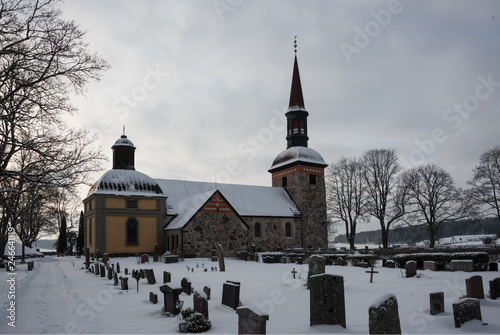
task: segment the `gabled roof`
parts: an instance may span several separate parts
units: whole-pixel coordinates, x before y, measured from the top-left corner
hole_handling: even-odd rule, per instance
[[[160,186],[167,197],[167,215],[178,215],[171,220],[165,229],[167,230],[182,228],[195,215],[214,193],[217,189],[240,216],[285,217],[294,217],[300,213],[295,204],[283,188],[273,187],[227,184],[218,184],[206,182],[199,182],[179,180],[161,179],[155,179]]]

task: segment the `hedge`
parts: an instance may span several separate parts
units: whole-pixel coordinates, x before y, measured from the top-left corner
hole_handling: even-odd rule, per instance
[[[473,260],[474,264],[474,271],[488,271],[489,254],[485,252],[459,252],[457,253],[425,253],[403,254],[396,254],[393,258],[399,268],[404,268],[406,262],[412,260],[417,262],[417,268],[422,269],[424,261],[435,261],[437,270],[449,270],[451,261],[454,260]]]

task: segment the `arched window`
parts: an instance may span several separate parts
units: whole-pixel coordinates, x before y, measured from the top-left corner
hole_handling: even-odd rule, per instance
[[[138,223],[136,219],[132,218],[131,218],[127,220],[126,225],[126,244],[129,245],[137,245],[138,243]]]
[[[285,231],[287,239],[288,238],[292,237],[292,229],[291,224],[290,222],[286,222],[285,227]]]
[[[255,236],[256,238],[260,238],[262,237],[261,232],[261,225],[258,221],[256,224],[255,222]]]

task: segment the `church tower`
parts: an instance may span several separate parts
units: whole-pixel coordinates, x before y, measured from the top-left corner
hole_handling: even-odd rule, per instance
[[[113,153],[113,169],[135,170],[134,161],[135,151],[136,147],[134,145],[131,140],[130,141],[124,133],[115,143],[112,147]]]
[[[328,248],[327,231],[327,220],[324,170],[327,166],[321,155],[316,151],[308,147],[308,132],[307,119],[309,114],[305,107],[300,78],[297,57],[295,53],[291,88],[288,112],[285,114],[287,118],[287,148],[276,157],[269,171],[272,175],[272,187],[284,187],[290,196],[296,204],[301,214],[301,227],[296,227],[301,239],[302,248]]]

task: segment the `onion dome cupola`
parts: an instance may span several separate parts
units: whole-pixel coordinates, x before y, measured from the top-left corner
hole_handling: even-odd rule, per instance
[[[115,143],[112,147],[113,153],[113,169],[131,170],[135,170],[134,161],[135,151],[136,147],[134,145],[131,140],[130,141],[124,133]]]

